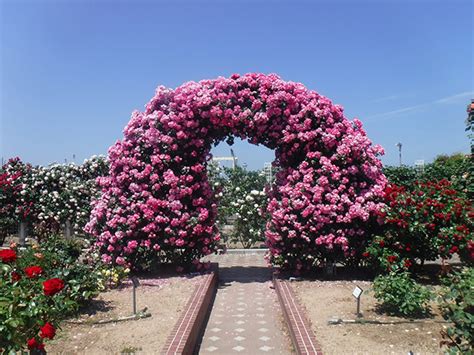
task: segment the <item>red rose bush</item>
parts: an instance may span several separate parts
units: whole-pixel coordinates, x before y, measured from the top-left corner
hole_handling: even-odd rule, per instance
[[[17,352],[26,349],[41,351],[45,349],[45,339],[53,339],[60,322],[64,317],[74,314],[80,306],[97,294],[102,280],[99,273],[100,265],[94,266],[85,264],[78,259],[77,249],[73,249],[70,242],[51,237],[40,246],[35,246],[20,250],[13,247],[9,249],[0,250],[0,348],[6,353]]]
[[[385,202],[387,207],[378,214],[384,225],[384,233],[380,236],[375,238],[364,254],[367,259],[378,264],[385,270],[400,269],[413,269],[416,265],[421,266],[426,260],[449,259],[456,254],[466,263],[470,264],[474,261],[473,222],[474,215],[471,203],[459,192],[453,189],[452,185],[447,179],[435,182],[415,182],[410,189],[395,185],[388,186],[385,191]]]
[[[124,131],[124,138],[109,149],[110,172],[109,177],[99,179],[103,193],[96,203],[85,230],[97,237],[95,248],[106,263],[139,268],[147,260],[187,263],[198,262],[199,258],[215,251],[220,237],[215,225],[217,205],[207,175],[206,169],[212,145],[235,136],[275,149],[276,163],[280,168],[268,207],[271,219],[267,226],[266,235],[271,261],[290,269],[309,269],[318,261],[326,258],[341,259],[360,255],[370,232],[367,227],[376,220],[376,214],[383,206],[382,198],[386,182],[378,156],[383,153],[382,147],[372,145],[358,120],[350,121],[344,116],[342,108],[301,84],[283,81],[276,75],[249,74],[188,83],[173,90],[159,87],[143,113],[135,111]]]

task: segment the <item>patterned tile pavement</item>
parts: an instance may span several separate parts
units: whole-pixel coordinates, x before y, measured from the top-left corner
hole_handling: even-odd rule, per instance
[[[209,258],[212,262],[218,262],[220,283],[204,336],[200,348],[199,354],[291,354],[290,339],[283,329],[285,329],[282,313],[274,290],[271,281],[271,271],[266,266],[262,253],[257,254],[228,254],[213,256]]]

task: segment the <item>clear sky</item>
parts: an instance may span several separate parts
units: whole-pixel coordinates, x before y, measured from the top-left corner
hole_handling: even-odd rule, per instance
[[[409,165],[419,158],[429,162],[438,154],[468,151],[469,142],[464,131],[467,104],[473,96],[473,2],[468,0],[412,1],[361,1],[257,1],[222,0],[218,1],[170,1],[0,0],[1,51],[0,154],[4,158],[16,156],[35,164],[70,161],[74,153],[78,162],[94,154],[105,154],[109,146],[122,137],[122,131],[134,109],[142,110],[159,84],[174,88],[185,82],[249,72],[278,73],[283,79],[301,82],[343,106],[348,118],[361,118],[371,140],[385,147],[384,164],[398,164],[397,142],[403,143],[403,161]],[[273,153],[265,148],[237,142],[233,148],[240,161],[252,169],[262,168],[264,162],[272,160]],[[214,150],[215,155],[229,155],[228,146],[222,144]]]

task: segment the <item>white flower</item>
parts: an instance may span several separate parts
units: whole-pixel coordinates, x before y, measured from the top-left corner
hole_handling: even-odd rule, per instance
[[[240,187],[236,187],[235,190],[237,192],[241,191],[240,190]]]
[[[258,195],[259,193],[259,191],[255,190],[253,190],[249,193],[251,193],[251,195]]]

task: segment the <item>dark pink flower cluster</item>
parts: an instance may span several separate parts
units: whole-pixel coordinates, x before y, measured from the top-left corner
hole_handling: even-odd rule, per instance
[[[384,153],[381,147],[372,145],[358,120],[351,122],[344,117],[342,108],[299,83],[285,82],[275,75],[247,74],[248,75],[186,83],[173,91],[160,86],[144,112],[134,112],[124,132],[124,138],[109,149],[110,177],[99,180],[104,190],[97,202],[86,230],[97,237],[97,246],[105,262],[131,266],[135,266],[142,256],[151,254],[185,262],[197,262],[200,257],[213,252],[220,235],[215,226],[216,204],[207,176],[206,168],[212,145],[230,137],[236,136],[275,149],[276,164],[281,167],[268,209],[272,216],[266,234],[273,261],[299,269],[308,266],[322,253],[350,255],[365,237],[364,226],[382,206],[381,200],[386,183],[377,155]]]

